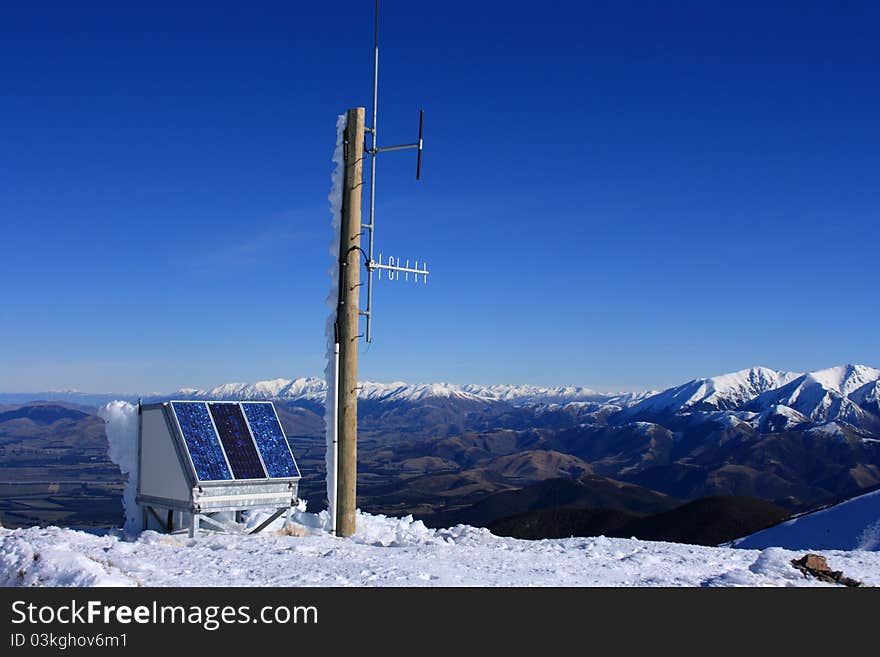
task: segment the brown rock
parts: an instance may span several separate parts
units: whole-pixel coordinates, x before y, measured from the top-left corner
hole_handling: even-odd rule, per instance
[[[830,572],[831,568],[828,566],[826,558],[821,555],[809,553],[800,559],[794,560],[792,562],[794,566],[821,572]]]
[[[803,573],[805,577],[811,576],[822,581],[839,584],[851,587],[861,587],[861,582],[844,576],[842,571],[833,571],[828,565],[825,557],[817,554],[809,553],[798,559],[791,560],[792,565]]]

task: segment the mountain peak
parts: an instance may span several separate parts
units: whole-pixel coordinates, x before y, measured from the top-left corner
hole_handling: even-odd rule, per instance
[[[847,364],[808,373],[775,390],[770,391],[756,398],[749,406],[750,410],[759,410],[773,404],[782,404],[797,411],[814,422],[842,421],[855,425],[862,425],[867,421],[880,425],[880,418],[871,419],[880,409],[872,407],[880,381],[880,370],[863,365]]]
[[[847,364],[812,372],[806,375],[809,381],[817,383],[827,389],[845,396],[868,383],[880,380],[880,370],[863,365],[855,364]]]
[[[711,377],[694,379],[684,384],[660,392],[635,405],[630,414],[637,415],[644,414],[651,415],[677,413],[683,411],[722,410],[731,410],[739,407],[763,393],[780,387],[801,376],[802,374],[775,370],[765,367],[758,366]]]

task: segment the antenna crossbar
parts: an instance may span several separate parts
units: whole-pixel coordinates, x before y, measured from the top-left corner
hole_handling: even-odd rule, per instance
[[[369,154],[400,150],[416,148],[420,148],[421,144],[417,142],[417,143],[406,144],[386,147],[381,147],[373,149],[368,149]]]
[[[370,268],[375,270],[377,269],[381,269],[400,272],[407,272],[422,275],[426,275],[431,273],[426,269],[419,269],[394,265],[371,263]]]

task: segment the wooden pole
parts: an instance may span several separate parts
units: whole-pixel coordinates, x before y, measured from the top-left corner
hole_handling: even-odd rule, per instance
[[[357,398],[358,392],[357,371],[359,324],[360,270],[362,257],[361,244],[361,206],[365,108],[359,107],[348,110],[345,134],[345,175],[342,204],[339,281],[340,291],[337,313],[337,333],[339,342],[338,427],[338,467],[336,507],[336,532],[338,536],[351,536],[355,531],[357,464]]]

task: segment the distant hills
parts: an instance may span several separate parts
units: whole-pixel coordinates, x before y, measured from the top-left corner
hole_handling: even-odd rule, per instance
[[[601,534],[605,536],[714,546],[772,526],[787,518],[788,511],[764,500],[748,497],[718,496],[698,499],[669,510],[650,515],[643,515],[611,508],[555,508],[528,512],[489,523],[490,530],[498,535],[529,539],[548,538],[560,538]]]

